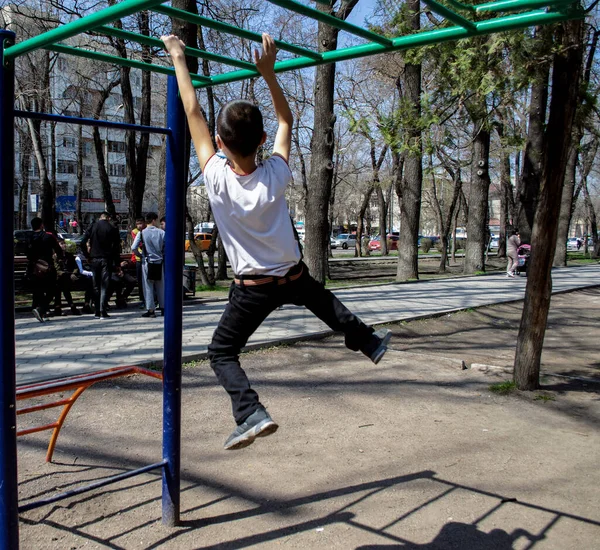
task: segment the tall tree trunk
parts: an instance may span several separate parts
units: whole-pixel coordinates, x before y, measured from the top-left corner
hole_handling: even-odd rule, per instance
[[[549,63],[545,61],[535,62],[529,109],[528,135],[525,149],[518,197],[519,201],[518,220],[517,220],[522,242],[531,243],[531,234],[539,191],[542,168],[541,164],[543,148],[544,130],[548,97],[548,83],[550,68]],[[537,48],[538,55],[545,56],[550,51],[553,29],[550,25],[536,28]]]
[[[584,134],[585,113],[589,108],[587,95],[595,54],[600,36],[600,30],[595,30],[591,40],[582,81],[582,89],[581,98],[577,106],[577,113],[566,171],[561,203],[557,241],[554,259],[554,266],[567,266],[567,243],[574,206],[578,193],[575,192],[576,182],[576,173],[580,144]],[[587,239],[584,244],[587,246]]]
[[[78,151],[77,158],[77,180],[75,193],[76,199],[74,217],[77,221],[77,230],[82,231],[82,204],[83,182],[83,156],[84,151],[83,144],[83,126],[78,124]],[[81,110],[79,115],[82,116]]]
[[[365,192],[362,200],[359,212],[357,223],[356,241],[355,252],[355,256],[359,256],[359,257],[363,255],[363,247],[362,249],[364,226],[364,220],[366,212],[368,208],[371,197],[375,187],[374,182],[371,183]]]
[[[594,256],[596,256],[595,252],[596,248],[596,244],[598,240],[598,228],[597,219],[594,207],[588,189],[587,182],[585,182],[583,187],[584,201],[588,223],[589,231],[591,232],[593,243]],[[586,231],[584,238],[587,247],[588,236],[590,233]]]
[[[331,193],[333,172],[334,130],[335,120],[333,99],[336,67],[334,63],[317,66],[314,87],[314,112],[313,135],[311,141],[312,157],[309,178],[309,185],[306,200],[306,218],[305,222],[306,244],[304,251],[304,260],[315,279],[321,283],[325,282],[330,241],[329,236],[328,209]],[[336,49],[339,30],[323,23],[319,23],[317,39],[320,53]],[[318,10],[334,15],[345,20],[359,0],[350,0],[342,4],[338,13],[333,13],[332,6],[318,5]]]
[[[385,200],[383,191],[379,183],[379,178],[377,174],[377,188],[376,190],[378,202],[378,208],[380,229],[381,245],[381,251],[382,255],[388,255],[389,253],[387,242],[388,222],[387,209],[387,205]]]
[[[405,130],[407,137],[407,150],[404,156],[404,166],[400,192],[401,196],[400,205],[400,233],[398,243],[398,262],[396,280],[401,281],[412,279],[418,279],[418,239],[420,219],[422,184],[423,175],[422,170],[422,145],[420,124],[421,110],[421,64],[407,63],[404,68],[403,82],[404,94],[404,99],[411,111],[411,120],[415,121],[414,126]],[[416,31],[420,30],[420,0],[408,0],[406,4],[409,18],[408,25],[411,30]]]
[[[553,262],[553,265],[557,267],[567,265],[567,243],[572,214],[575,184],[576,178],[577,159],[579,154],[577,144],[581,141],[581,136],[575,135],[572,140],[569,152],[565,173],[565,181],[563,186],[560,211],[558,221],[557,240]],[[580,134],[577,130],[574,134]]]
[[[313,277],[324,284],[327,271],[327,263],[329,239],[328,230],[328,207],[331,196],[333,171],[334,127],[335,122],[333,94],[334,96],[335,64],[319,65],[316,70],[314,101],[315,101],[313,134],[311,142],[312,157],[310,169],[308,193],[306,199],[307,206],[305,224],[306,239],[304,253],[304,259]],[[338,30],[319,22],[318,40],[320,52],[335,50],[337,43]]]
[[[31,145],[31,141],[27,139],[24,129],[18,129],[19,141],[21,151],[20,160],[21,185],[19,189],[18,210],[17,228],[21,229],[27,229],[28,200],[30,183],[29,172],[31,164],[32,149]]]
[[[562,190],[572,134],[573,123],[579,91],[579,83],[582,66],[582,20],[576,19],[560,24],[558,42],[560,48],[554,55],[552,82],[552,95],[549,118],[544,140],[541,186],[532,235],[532,251],[523,310],[517,342],[514,370],[514,379],[518,388],[522,390],[533,390],[539,387],[540,362],[552,290],[551,268],[555,249],[558,227],[556,223],[560,210]]]
[[[39,180],[41,184],[41,196],[40,200],[41,206],[41,217],[45,227],[49,231],[54,230],[54,199],[52,195],[52,187],[48,175],[41,137],[41,120],[27,119],[27,123],[30,130],[32,141],[33,152],[35,156],[39,173]]]
[[[93,140],[102,192],[103,199],[105,204],[105,209],[114,220],[116,217],[116,211],[113,200],[109,177],[106,167],[107,165],[107,159],[105,156],[104,143],[100,135],[99,127],[94,126],[92,132]],[[93,118],[99,119],[105,103],[111,92],[121,81],[118,79],[112,82],[104,89],[99,92],[99,95],[93,111]]]
[[[501,184],[501,201],[500,216],[499,239],[499,243],[497,255],[500,258],[506,258],[506,237],[507,221],[509,217],[509,204],[512,197],[511,175],[510,171],[511,165],[510,160],[510,156],[507,152],[503,152],[501,160],[501,172],[500,176]]]
[[[467,228],[467,240],[465,252],[464,273],[471,274],[485,270],[485,253],[487,242],[488,229],[487,225],[488,217],[488,202],[490,182],[489,167],[490,133],[487,129],[487,124],[485,112],[487,108],[483,102],[471,109],[472,113],[479,113],[472,116],[475,134],[473,141],[472,169],[469,201],[469,212]]]

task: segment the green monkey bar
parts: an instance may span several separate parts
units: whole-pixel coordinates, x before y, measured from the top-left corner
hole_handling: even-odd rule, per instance
[[[275,63],[275,72],[282,72],[373,55],[510,30],[558,22],[584,16],[578,0],[500,0],[474,5],[465,4],[456,0],[422,0],[430,9],[448,23],[437,28],[397,37],[386,37],[333,16],[323,8],[319,10],[293,0],[265,0],[272,4],[334,27],[366,40],[365,44],[320,53],[282,40],[275,41],[278,48],[296,56]],[[124,66],[166,74],[175,74],[171,67],[130,59],[59,43],[82,33],[89,33],[115,37],[139,44],[160,48],[163,44],[159,39],[124,30],[108,25],[124,17],[147,10],[251,41],[262,42],[261,34],[229,24],[168,6],[166,0],[127,0],[12,46],[5,50],[5,59],[12,59],[38,49],[45,49],[68,55],[73,55]],[[186,46],[186,54],[238,69],[208,77],[195,74],[191,75],[196,87],[201,88],[257,77],[254,63]],[[319,4],[329,6],[328,0],[315,0]]]

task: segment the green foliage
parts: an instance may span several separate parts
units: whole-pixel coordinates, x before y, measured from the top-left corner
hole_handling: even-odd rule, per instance
[[[535,401],[543,401],[541,402],[555,401],[555,397],[553,395],[544,393],[539,393],[541,394],[537,394],[534,398]]]
[[[516,390],[516,382],[512,381],[507,381],[495,384],[490,385],[488,388],[490,392],[500,395],[508,395]]]
[[[431,249],[433,245],[432,239],[422,238],[420,242],[420,247],[423,251],[424,253],[428,253]]]

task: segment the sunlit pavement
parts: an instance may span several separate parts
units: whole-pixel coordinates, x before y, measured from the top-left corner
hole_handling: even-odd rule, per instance
[[[140,317],[142,311],[134,304],[127,310],[111,311],[110,319],[97,320],[92,316],[52,318],[49,322],[41,324],[30,314],[18,314],[16,322],[17,384],[21,385],[61,377],[95,371],[116,366],[161,362],[163,352],[163,317],[145,319]],[[336,290],[335,294],[354,312],[368,324],[381,324],[522,299],[525,295],[526,277],[507,278],[502,273],[492,275],[433,280],[401,284],[385,284]],[[274,311],[249,341],[249,346],[272,344],[323,334],[331,334],[330,329],[303,307],[286,306],[281,310]],[[194,301],[184,302],[183,321],[183,356],[186,361],[202,357],[225,306],[225,301]],[[553,293],[600,285],[600,263],[587,266],[555,269],[553,273]]]

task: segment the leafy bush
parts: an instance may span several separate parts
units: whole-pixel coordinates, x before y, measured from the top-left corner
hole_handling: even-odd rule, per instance
[[[443,248],[443,244],[441,240],[441,239],[437,241],[436,241],[434,246],[435,248],[438,252],[442,252]]]
[[[432,240],[431,239],[423,238],[420,242],[420,246],[424,253],[428,253],[431,248],[432,248],[433,244]]]

